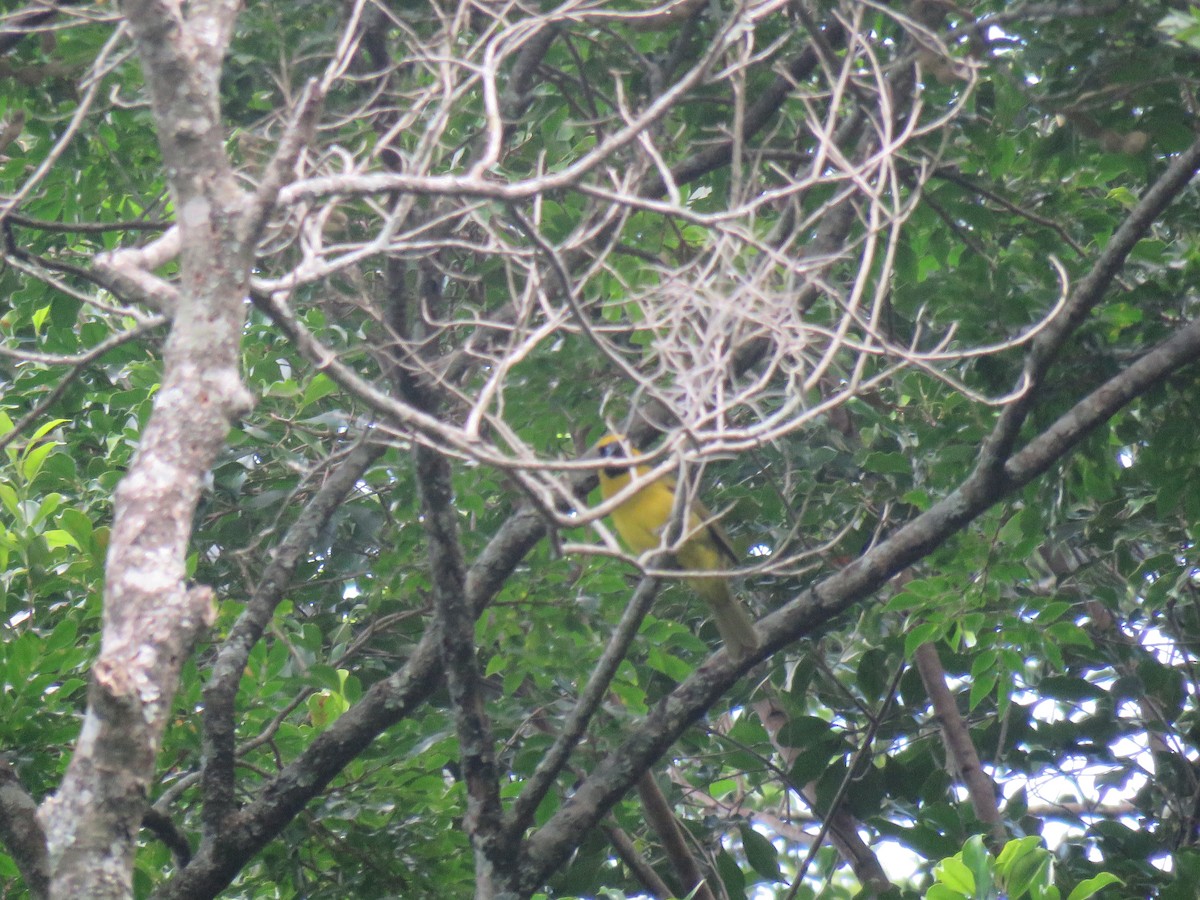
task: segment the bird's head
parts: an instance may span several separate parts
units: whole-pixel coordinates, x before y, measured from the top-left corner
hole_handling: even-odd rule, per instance
[[[597,454],[601,459],[610,460],[628,458],[634,454],[625,436],[618,434],[608,434],[597,443]],[[600,471],[600,478],[610,480],[628,476],[629,465],[609,465]]]

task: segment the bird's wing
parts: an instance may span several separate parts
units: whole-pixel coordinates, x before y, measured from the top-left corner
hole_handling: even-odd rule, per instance
[[[690,514],[695,517],[696,524],[703,524],[703,531],[710,540],[720,555],[724,557],[726,563],[733,566],[738,564],[739,558],[728,535],[718,520],[714,519],[713,515],[704,503],[698,499],[694,499],[690,505]]]
[[[703,531],[709,538],[719,553],[729,565],[736,566],[739,562],[739,557],[732,544],[731,540],[719,522],[713,518],[712,514],[704,503],[698,499],[693,499],[690,504],[689,519],[693,518],[697,525],[703,524]],[[673,498],[676,490],[677,481],[673,476],[664,476],[658,483],[667,488]]]
[[[735,566],[739,563],[739,556],[734,549],[730,538],[718,520],[712,519],[712,515],[703,504],[698,501],[694,505],[696,513],[700,516],[701,520],[706,522],[706,529],[711,539],[730,565]]]

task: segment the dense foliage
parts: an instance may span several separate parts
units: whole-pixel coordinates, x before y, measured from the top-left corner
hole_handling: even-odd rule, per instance
[[[255,404],[234,421],[193,512],[187,578],[214,591],[215,618],[183,665],[157,758],[133,879],[137,896],[488,897],[486,870],[525,896],[687,895],[689,859],[715,896],[850,897],[869,888],[909,897],[1193,897],[1200,878],[1200,632],[1195,344],[1139,382],[1139,367],[1191,333],[1200,263],[1200,196],[1195,189],[1200,19],[1175,2],[846,2],[509,5],[267,0],[239,12],[219,81],[224,150],[244,189],[265,183],[281,139],[304,136],[254,244],[239,366]],[[162,252],[135,283],[109,253],[170,245],[177,193],[123,7],[9,3],[0,42],[4,264],[0,272],[0,580],[0,750],[11,780],[38,802],[57,791],[76,746],[101,633],[113,498],[156,408],[166,347],[182,327],[166,297],[192,289],[177,252]],[[570,744],[560,743],[633,595],[652,589],[585,508],[593,469],[573,463],[608,430],[624,429],[699,486],[747,561],[740,593],[766,619],[759,658],[730,662],[694,593],[668,578]],[[311,134],[290,125],[310,78],[321,98]],[[0,875],[18,897],[27,862],[9,840]]]

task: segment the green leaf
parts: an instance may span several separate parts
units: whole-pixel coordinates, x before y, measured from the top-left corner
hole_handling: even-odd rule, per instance
[[[23,523],[23,515],[20,506],[20,502],[14,489],[6,483],[0,482],[0,501],[3,505],[14,518]]]
[[[308,676],[312,683],[322,686],[326,690],[339,694],[341,694],[343,674],[333,667],[325,664],[318,664],[310,667]]]
[[[968,705],[969,711],[974,711],[977,706],[993,692],[999,680],[999,673],[993,670],[982,677],[975,680],[971,683]]]
[[[1026,520],[1030,517],[1028,509],[1022,509],[1017,512],[1003,525],[997,536],[1000,543],[1019,547],[1025,540],[1027,531]]]
[[[732,900],[742,900],[745,896],[746,880],[744,874],[734,858],[726,850],[720,850],[716,858],[716,866],[718,874],[726,891]]]
[[[44,443],[27,451],[21,462],[21,471],[24,478],[27,482],[33,481],[38,475],[47,456],[54,451],[56,447],[60,446],[60,442],[52,442]]]
[[[42,535],[50,549],[57,549],[68,546],[79,550],[83,549],[72,535],[68,531],[60,529],[53,529],[45,531]]]
[[[323,373],[317,373],[305,386],[300,405],[302,410],[322,399],[337,392],[338,386],[333,380]]]
[[[971,872],[974,882],[974,892],[976,897],[990,897],[994,894],[993,861],[987,850],[982,835],[973,835],[964,845],[961,855],[964,863]]]
[[[938,883],[930,886],[925,895],[925,900],[970,900],[970,896],[954,889],[944,884]]]
[[[965,896],[972,896],[975,891],[975,880],[971,871],[965,863],[958,857],[950,857],[941,861],[934,869],[934,876],[941,883],[953,890]]]
[[[911,659],[916,649],[922,645],[933,640],[943,632],[943,626],[938,623],[927,622],[913,627],[905,637],[905,647],[904,651],[906,659]]]
[[[1038,888],[1049,887],[1050,881],[1051,857],[1044,848],[1038,847],[1014,860],[1004,880],[1007,891],[1012,900],[1018,900]]]
[[[910,474],[912,470],[912,462],[906,454],[900,453],[873,452],[866,455],[861,465],[865,470],[882,474]]]
[[[61,494],[51,493],[45,496],[39,505],[37,510],[28,523],[35,526],[40,524],[44,521],[58,509],[64,499]]]
[[[289,380],[284,381],[277,381],[268,386],[263,393],[265,397],[282,398],[288,398],[297,396],[300,392],[299,386],[295,381]]]
[[[815,743],[824,744],[830,736],[835,734],[835,729],[832,723],[819,717],[798,715],[790,718],[778,732],[777,739],[781,746],[794,747],[808,746]]]
[[[75,539],[77,546],[82,547],[90,547],[93,531],[92,523],[86,514],[80,510],[69,507],[62,510],[59,514],[58,524]]]
[[[324,729],[334,722],[349,708],[349,704],[340,693],[327,690],[323,690],[310,695],[305,703],[311,721],[318,729]]]
[[[63,619],[53,630],[46,640],[44,649],[46,653],[56,652],[75,645],[78,633],[78,625],[73,619]]]
[[[37,428],[29,437],[28,442],[31,446],[35,444],[52,431],[64,424],[68,424],[71,420],[60,418],[56,418],[48,421]]]
[[[742,825],[739,829],[741,835],[743,848],[750,866],[764,879],[771,882],[777,882],[782,880],[778,859],[778,851],[772,842],[748,825]]]
[[[647,654],[647,663],[650,667],[677,682],[682,682],[694,671],[694,667],[678,657],[662,651],[658,646],[651,646]]]
[[[1067,900],[1086,900],[1096,894],[1104,888],[1116,884],[1124,885],[1123,881],[1113,874],[1108,872],[1103,872],[1078,884],[1068,896]]]
[[[1001,850],[996,862],[996,870],[1006,878],[1016,863],[1030,855],[1038,852],[1042,839],[1034,834],[1026,837],[1008,841]]]
[[[47,305],[38,309],[32,314],[31,319],[36,334],[41,335],[42,327],[51,310],[51,306]]]
[[[33,670],[40,655],[39,640],[33,633],[27,632],[8,642],[7,649],[7,676],[14,681],[24,681]]]
[[[1055,601],[1045,605],[1038,613],[1036,617],[1037,622],[1041,625],[1053,623],[1069,610],[1071,609],[1073,604],[1061,601]]]

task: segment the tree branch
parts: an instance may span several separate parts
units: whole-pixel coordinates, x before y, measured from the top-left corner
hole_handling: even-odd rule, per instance
[[[271,840],[355,757],[386,729],[413,713],[441,683],[440,638],[435,628],[426,630],[402,669],[370,687],[362,698],[323,732],[272,780],[263,786],[257,797],[228,819],[223,829],[200,847],[190,865],[156,892],[156,897],[206,899],[228,885],[250,858]],[[520,506],[506,521],[466,573],[465,590],[474,618],[483,611],[522,559],[545,536],[546,522],[532,506]]]
[[[474,642],[475,618],[464,590],[465,570],[455,520],[450,465],[443,455],[419,443],[415,449],[418,489],[421,501],[436,615],[435,631],[439,632],[444,673],[454,709],[463,779],[467,789],[467,807],[464,825],[476,854],[477,897],[493,897],[509,879],[514,860],[513,845],[503,829],[494,743],[486,711]]]
[[[644,859],[626,832],[615,824],[605,824],[604,830],[617,855],[656,900],[668,900],[676,894],[659,876],[652,866]]]
[[[219,839],[234,808],[234,780],[236,726],[235,711],[237,691],[251,652],[268,625],[291,582],[297,567],[312,550],[316,539],[333,514],[351,493],[363,474],[385,449],[365,435],[332,471],[307,503],[276,548],[251,597],[221,646],[212,665],[208,682],[204,690],[202,791],[204,802],[205,841]]]
[[[805,800],[817,821],[828,824],[828,834],[841,855],[851,866],[861,884],[881,892],[889,889],[892,885],[877,856],[859,835],[860,822],[841,804],[821,815],[814,800],[815,783],[804,785],[791,783],[790,772],[798,754],[795,748],[782,743],[780,735],[789,718],[786,713],[773,699],[754,702],[753,707],[782,761],[780,776]]]
[[[33,900],[43,900],[50,896],[50,872],[46,836],[38,819],[36,803],[21,784],[14,770],[6,761],[0,760],[0,843],[7,849],[18,869]]]
[[[164,844],[169,848],[178,866],[185,866],[191,858],[191,847],[186,834],[182,829],[178,827],[166,813],[151,806],[144,810],[142,822],[142,827],[150,831]]]
[[[682,887],[682,895],[701,900],[715,900],[713,893],[704,879],[688,845],[681,827],[674,814],[668,801],[650,771],[646,769],[637,780],[637,789],[647,823],[655,832],[662,843],[667,856],[679,877]]]
[[[240,380],[239,353],[253,241],[238,240],[238,217],[242,198],[225,155],[218,96],[222,39],[232,31],[233,6],[219,12],[230,19],[192,35],[180,19],[178,4],[163,0],[130,0],[123,8],[140,56],[179,221],[183,291],[165,347],[162,382],[132,464],[117,489],[106,567],[101,652],[93,671],[83,732],[60,788],[40,809],[49,840],[54,896],[124,898],[131,894],[135,831],[141,821],[156,755],[183,664],[201,630],[210,624],[215,613],[211,589],[188,586],[186,560],[193,519],[204,478],[223,443],[231,422],[250,408],[252,399]]]
[[[914,660],[935,712],[953,770],[965,787],[976,815],[988,827],[993,850],[998,851],[1007,841],[1007,834],[998,808],[996,785],[983,769],[966,723],[958,709],[955,697],[946,684],[944,671],[934,643],[925,642],[915,650]]]
[[[1200,324],[1199,320],[1188,325],[1084,399],[1008,461],[999,480],[977,469],[958,489],[840,571],[824,579],[758,623],[763,646],[736,663],[721,653],[715,654],[667,696],[640,723],[631,728],[624,742],[604,759],[550,820],[528,838],[522,869],[522,889],[532,891],[559,865],[579,840],[636,781],[638,777],[750,667],[868,597],[898,572],[918,561],[1011,491],[1030,482],[1063,458],[1092,431],[1128,402],[1200,356]]]
[[[1166,208],[1193,177],[1200,166],[1200,137],[1191,146],[1177,156],[1121,224],[1055,320],[1035,338],[1027,355],[1021,379],[1019,396],[1003,410],[980,452],[979,469],[999,471],[1013,450],[1022,426],[1038,395],[1038,389],[1065,342],[1102,298],[1130,252]]]
[[[552,746],[547,750],[512,807],[506,826],[511,838],[518,839],[529,825],[539,805],[568,761],[570,755],[582,737],[592,716],[603,700],[611,683],[658,591],[659,579],[646,577],[641,580],[600,658]],[[647,564],[651,567],[658,565],[656,561]]]

